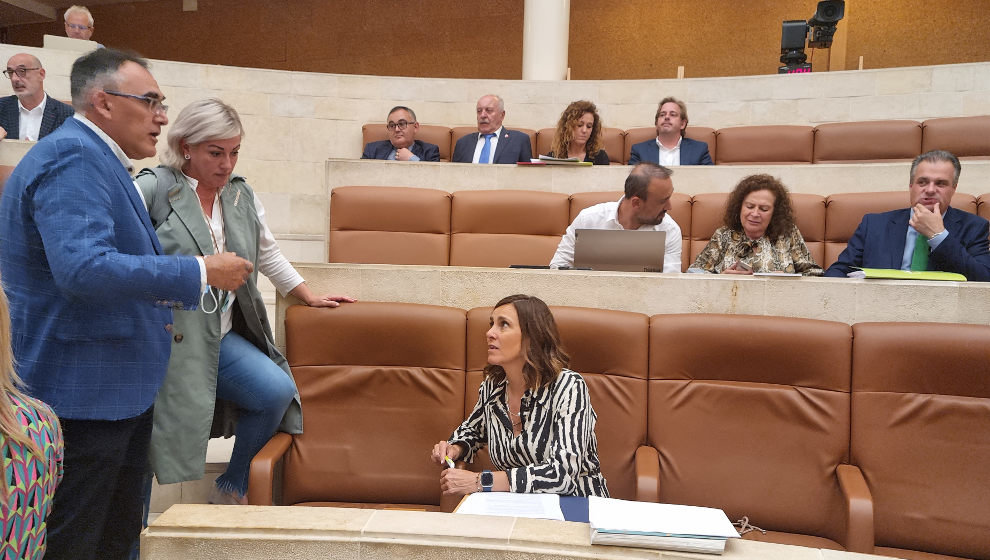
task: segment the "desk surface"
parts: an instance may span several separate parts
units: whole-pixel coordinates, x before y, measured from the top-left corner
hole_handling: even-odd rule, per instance
[[[180,504],[172,507],[158,518],[142,535],[142,560],[181,558],[185,560],[212,560],[223,557],[247,560],[278,558],[324,558],[373,559],[396,558],[428,559],[445,558],[524,558],[534,560],[570,558],[648,559],[805,560],[851,560],[883,557],[734,539],[729,541],[723,556],[590,545],[590,528],[585,524],[545,520],[408,511],[306,507],[224,506]]]

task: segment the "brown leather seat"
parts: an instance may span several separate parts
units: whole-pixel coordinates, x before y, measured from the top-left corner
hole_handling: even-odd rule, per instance
[[[612,497],[624,499],[636,499],[636,450],[646,442],[646,395],[648,316],[637,313],[587,308],[555,306],[551,308],[560,333],[562,345],[571,357],[570,369],[582,374],[589,388],[592,405],[597,415],[596,433],[602,470]],[[467,416],[475,405],[484,367],[487,362],[487,349],[485,335],[489,327],[490,306],[468,311],[467,369],[468,373],[465,407]],[[490,469],[487,455],[483,454],[470,470]]]
[[[652,316],[650,323],[650,360],[647,441],[659,455],[659,498],[662,502],[723,508],[732,521],[747,515],[751,523],[769,531],[767,535],[748,533],[747,538],[841,550],[849,539],[845,518],[846,506],[837,473],[838,467],[848,462],[851,327],[841,323],[796,318],[690,314]]]
[[[437,145],[439,150],[440,161],[450,161],[452,149],[451,136],[451,128],[444,126],[421,124],[420,128],[416,136],[417,140]],[[363,141],[365,146],[370,142],[384,140],[388,139],[386,127],[384,123],[369,123],[362,126]]]
[[[628,162],[631,152],[632,145],[657,138],[656,127],[640,127],[626,130],[625,134],[622,163]],[[708,143],[709,153],[714,163],[716,155],[716,133],[715,129],[690,125],[685,130],[685,136],[691,139]]]
[[[917,121],[905,120],[887,120],[881,121],[846,122],[821,124],[814,128],[814,163],[851,163],[909,161],[921,153],[922,135],[922,126]]]
[[[14,166],[0,165],[0,195],[2,195],[4,185],[9,176],[13,172]]]
[[[990,559],[990,327],[982,325],[911,323],[860,323],[853,326],[851,461],[861,468],[873,497],[876,553],[916,560],[952,557]]]
[[[961,159],[990,159],[990,116],[973,116],[971,117],[959,117],[928,119],[922,123],[923,131],[922,152],[933,150],[947,150]]]
[[[719,129],[716,133],[718,152],[715,164],[793,164],[812,163],[814,139],[813,127],[808,126],[778,125],[767,126],[744,126]]]
[[[978,196],[978,215],[986,219],[990,220],[990,193],[986,193]]]
[[[452,195],[450,265],[504,267],[514,264],[548,265],[553,256],[562,234],[567,226],[569,203],[567,194],[521,190],[497,190],[493,191],[458,191]]]
[[[418,508],[438,509],[440,504],[439,467],[428,460],[433,445],[463,420],[465,345],[465,315],[462,309],[416,304],[359,302],[328,310],[294,305],[286,313],[287,356],[301,395],[306,432],[298,436],[279,435],[254,459],[258,463],[283,457],[283,473],[280,489],[264,484],[265,478],[252,471],[250,503],[271,503],[273,493],[280,494],[282,504],[316,505],[333,503],[408,504]]]
[[[330,207],[329,262],[447,265],[449,261],[450,195],[445,191],[423,188],[354,186],[336,188],[332,190]]]

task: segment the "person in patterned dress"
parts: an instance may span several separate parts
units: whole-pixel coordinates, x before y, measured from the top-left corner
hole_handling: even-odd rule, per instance
[[[765,173],[744,177],[730,194],[727,202],[722,226],[717,229],[688,272],[703,272],[729,274],[749,274],[764,272],[797,273],[808,276],[821,276],[824,272],[811,255],[795,223],[787,188],[777,179]]]
[[[496,471],[473,472],[450,467],[441,473],[441,490],[448,495],[461,495],[477,492],[551,493],[566,495],[609,497],[606,481],[600,470],[595,429],[597,417],[591,405],[588,387],[580,374],[567,369],[569,358],[561,346],[558,331],[550,310],[541,299],[527,295],[513,295],[499,300],[491,314],[491,326],[487,333],[488,359],[475,408],[447,441],[441,441],[433,447],[432,459],[444,467],[459,459],[472,462],[477,451],[485,444]]]
[[[43,559],[46,548],[46,521],[51,508],[55,490],[62,478],[63,441],[59,422],[52,409],[42,402],[26,396],[19,388],[21,383],[14,369],[11,339],[9,311],[6,295],[0,289],[0,450],[3,458],[4,476],[0,484],[2,536],[0,543],[0,560]]]

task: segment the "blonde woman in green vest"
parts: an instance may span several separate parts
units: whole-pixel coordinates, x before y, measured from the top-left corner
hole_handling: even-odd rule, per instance
[[[191,103],[181,111],[169,130],[161,167],[143,170],[136,179],[146,201],[152,221],[165,253],[204,256],[232,252],[254,263],[254,271],[242,288],[230,293],[210,286],[204,293],[198,310],[175,311],[169,369],[154,406],[154,425],[150,455],[152,469],[161,485],[203,478],[207,443],[211,433],[230,433],[231,420],[236,418],[235,443],[227,470],[218,478],[210,498],[211,503],[246,504],[250,461],[277,430],[295,434],[303,431],[299,398],[288,364],[274,345],[264,303],[257,286],[257,272],[266,275],[281,293],[293,295],[310,306],[335,307],[352,299],[341,295],[315,296],[280,251],[267,225],[263,206],[243,177],[233,174],[244,132],[236,110],[217,99],[206,99]],[[219,420],[214,426],[214,409],[217,402],[223,403]]]

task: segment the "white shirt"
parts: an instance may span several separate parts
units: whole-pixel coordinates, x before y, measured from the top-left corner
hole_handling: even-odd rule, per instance
[[[281,252],[273,235],[267,225],[265,218],[265,209],[255,193],[254,200],[255,209],[262,227],[259,236],[258,271],[268,277],[283,296],[303,282],[304,280],[284,256]],[[213,233],[213,238],[218,246],[214,248],[219,252],[225,252],[225,237],[219,195],[214,200],[211,216],[207,219],[204,213],[204,217]],[[221,314],[221,338],[232,329],[233,304],[236,297],[235,292],[224,292],[224,299],[217,304],[222,308],[227,300],[231,303]],[[191,188],[196,191],[198,187],[198,180],[183,174]],[[207,310],[211,307],[208,303]]]
[[[574,267],[574,259],[575,229],[597,229],[620,230],[624,229],[618,220],[618,208],[622,198],[618,201],[601,203],[587,208],[581,211],[567,228],[559,244],[555,254],[550,264],[551,268],[559,268],[563,266]],[[668,213],[658,225],[643,225],[638,230],[666,231],[663,273],[676,273],[681,271],[682,234],[679,226]]]
[[[40,104],[31,110],[25,108],[18,98],[19,116],[19,140],[25,140],[36,141],[39,139],[41,126],[45,108],[48,98],[47,94],[45,94]]]
[[[659,164],[665,166],[678,166],[680,163],[680,148],[682,139],[680,136],[676,145],[674,148],[666,148],[657,137],[657,142],[659,150]]]
[[[490,139],[490,148],[489,161],[485,162],[490,164],[493,161],[498,141],[502,133],[503,128],[501,127],[494,131],[495,136]],[[472,161],[474,163],[479,163],[480,155],[485,143],[485,135],[479,132],[476,147]]]

